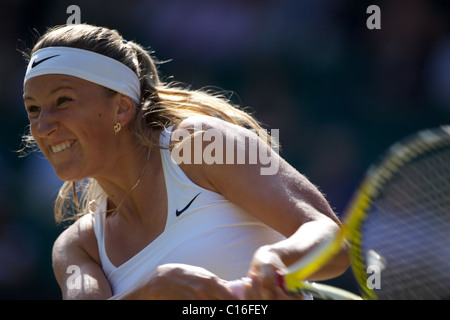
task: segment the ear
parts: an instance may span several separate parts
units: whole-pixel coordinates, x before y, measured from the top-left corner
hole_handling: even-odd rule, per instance
[[[116,110],[116,120],[118,123],[119,121],[122,126],[124,126],[128,125],[130,121],[134,118],[135,112],[135,105],[132,99],[129,97],[120,93],[114,96],[114,102]]]

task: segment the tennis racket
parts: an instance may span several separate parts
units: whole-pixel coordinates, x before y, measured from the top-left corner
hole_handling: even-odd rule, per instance
[[[370,167],[345,212],[343,224],[339,232],[329,241],[318,247],[296,263],[288,267],[283,277],[283,286],[290,292],[308,293],[328,299],[355,299],[359,297],[335,288],[303,281],[320,268],[341,249],[345,242],[349,240],[352,269],[358,283],[361,294],[364,299],[450,299],[450,126],[443,126],[418,132],[394,144]],[[311,286],[316,288],[309,293]]]
[[[290,292],[294,293],[298,293],[303,295],[305,299],[309,299],[312,297],[321,299],[326,300],[363,300],[360,296],[345,290],[335,287],[319,283],[305,281],[301,281],[296,284],[295,289],[291,289]],[[230,281],[228,282],[228,286],[236,297],[239,299],[244,299],[244,295],[245,287],[251,285],[251,279],[249,278],[245,277],[238,280]],[[284,275],[279,274],[278,282],[280,286],[286,291],[288,291],[286,287],[285,282]]]

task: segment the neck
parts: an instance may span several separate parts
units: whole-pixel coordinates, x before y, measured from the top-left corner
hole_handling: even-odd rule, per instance
[[[150,149],[140,145],[134,152],[124,153],[117,157],[113,168],[108,175],[96,178],[102,188],[108,196],[108,208],[115,214],[119,214],[129,222],[136,220],[143,221],[146,212],[145,208],[149,208],[151,198],[149,196],[155,187],[154,182],[159,170],[158,166],[154,165],[158,159],[159,152],[152,153]]]
[[[149,162],[150,155],[151,151],[150,147],[148,150],[147,157],[146,161],[139,176],[136,181],[136,183],[132,186],[119,203],[115,205],[116,209],[116,211],[120,211],[120,209],[122,205],[127,199],[132,192],[137,188],[141,181],[143,177]]]

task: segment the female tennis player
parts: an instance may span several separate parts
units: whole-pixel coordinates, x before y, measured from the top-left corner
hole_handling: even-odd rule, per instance
[[[60,221],[72,216],[75,221],[56,239],[53,250],[53,268],[64,299],[230,299],[235,298],[227,282],[247,276],[253,281],[246,287],[245,297],[251,299],[280,299],[299,298],[286,294],[277,283],[278,274],[313,248],[326,240],[340,227],[340,223],[325,199],[312,183],[282,159],[271,147],[270,139],[254,118],[222,97],[208,92],[192,90],[161,82],[155,61],[145,49],[136,43],[124,40],[116,30],[84,24],[55,27],[41,37],[31,51],[24,81],[24,101],[30,124],[30,134],[23,138],[28,143],[37,145],[63,182],[55,206],[55,218]],[[341,274],[350,265],[345,248],[336,257],[312,276],[310,280],[327,279]],[[268,159],[277,164],[270,174],[263,174]],[[75,211],[67,209],[70,202],[76,203]],[[247,161],[238,161],[242,154]]]

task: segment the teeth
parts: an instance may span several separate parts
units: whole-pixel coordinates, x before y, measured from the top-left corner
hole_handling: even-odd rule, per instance
[[[71,142],[67,142],[69,141],[53,146],[51,146],[51,148],[54,153],[58,153],[66,149],[71,147]]]

